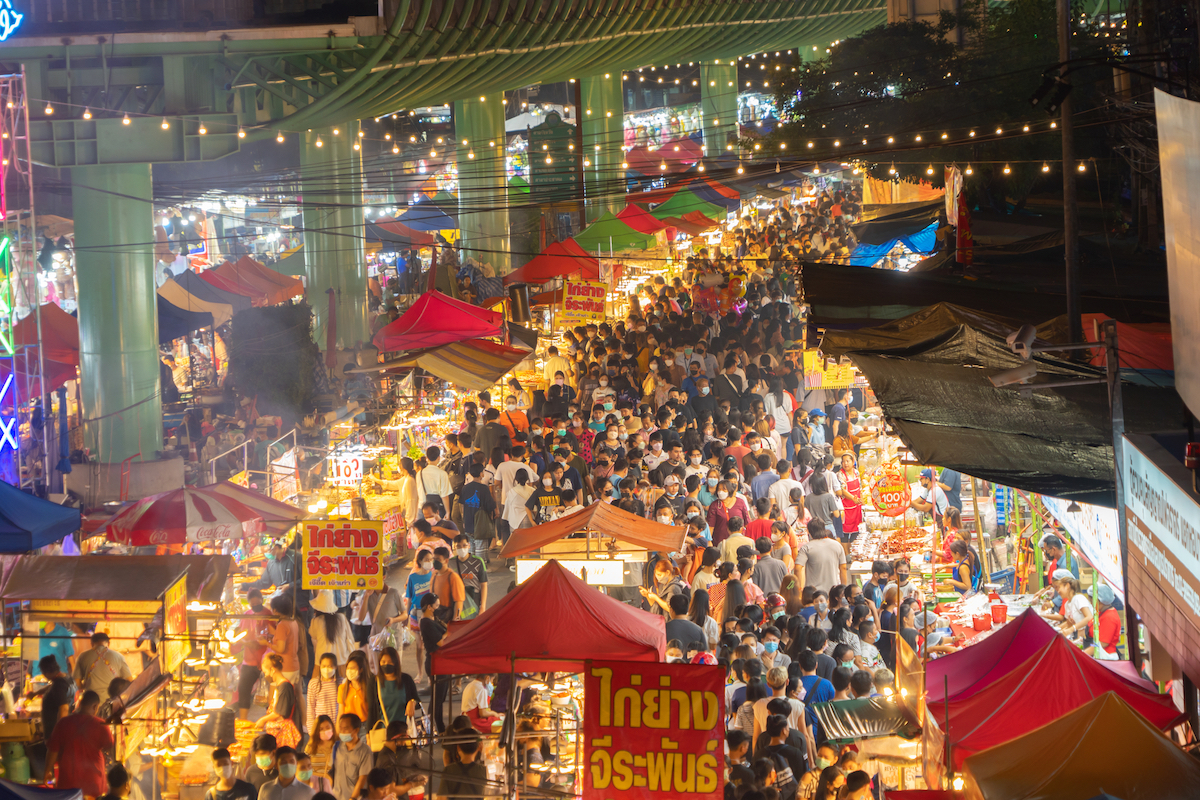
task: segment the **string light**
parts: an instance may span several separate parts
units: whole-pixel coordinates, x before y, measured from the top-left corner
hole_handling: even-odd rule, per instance
[[[88,120],[92,118],[92,113],[91,115],[90,109],[86,108],[82,115],[82,119]]]
[[[787,146],[786,143],[781,143],[780,145],[780,149],[785,150]]]
[[[1043,173],[1047,173],[1050,171],[1050,167],[1047,163],[1043,163],[1042,168]]]
[[[319,137],[316,139],[315,146],[319,148],[323,146],[323,142]]]
[[[468,153],[468,159],[474,159],[475,155],[473,151],[472,151]]]
[[[1027,124],[1023,126],[1023,132],[1029,132],[1030,128],[1031,127]]]
[[[807,147],[811,150],[814,146],[814,142],[811,141],[807,143]]]
[[[934,169],[931,163],[926,170],[926,174],[932,176],[934,173]]]
[[[1003,131],[1002,127],[997,127],[996,132],[997,135],[1002,135]]]
[[[334,128],[333,131],[333,135],[335,136],[340,135],[340,131],[338,128]]]
[[[207,133],[207,129],[203,123],[201,123],[198,132],[200,135],[204,135]]]
[[[969,162],[965,169],[965,174],[969,176],[973,174],[973,170]]]
[[[969,136],[971,137],[975,137],[976,133],[973,129],[969,132]]]
[[[621,168],[627,170],[629,167],[628,163],[623,161],[621,166],[623,167]]]
[[[1085,172],[1086,170],[1086,166],[1084,162],[1080,162],[1077,168],[1078,172]]]
[[[122,124],[124,125],[128,125],[132,122],[131,121],[127,113],[126,113],[123,118],[122,120]],[[10,106],[11,108],[11,103]]]
[[[705,168],[703,162],[700,162],[698,169],[699,172],[704,172]]]
[[[1011,169],[1009,165],[1006,163],[1003,169],[1003,174],[1007,175],[1011,173]]]
[[[397,145],[393,145],[392,149],[392,153],[397,155],[400,151],[398,146]]]
[[[361,149],[359,141],[355,141],[353,145],[353,150],[357,151]]]
[[[164,117],[161,123],[161,129],[166,130],[170,128],[168,120]]]
[[[744,170],[743,167],[739,165],[737,169],[737,174],[744,174]]]
[[[888,137],[887,141],[889,144],[894,143],[894,138],[892,137]]]
[[[239,128],[238,131],[238,135],[237,133],[239,139],[244,139],[246,135],[246,134],[243,128]]]
[[[45,115],[51,115],[54,113],[54,109],[50,103],[47,103],[45,110]]]
[[[840,140],[835,140],[834,143],[834,147],[840,147]]]
[[[941,140],[945,140],[948,138],[948,134],[946,133],[941,134]]]
[[[888,173],[890,175],[894,175],[896,174],[896,170],[893,162],[889,168]]]
[[[285,141],[284,136],[280,130],[277,134],[276,140],[278,143],[282,143]]]
[[[917,136],[916,134],[915,141],[917,142],[921,142],[922,140],[922,136],[918,134]]]
[[[1054,121],[1050,123],[1050,128],[1054,129],[1057,128],[1057,123],[1058,122]]]

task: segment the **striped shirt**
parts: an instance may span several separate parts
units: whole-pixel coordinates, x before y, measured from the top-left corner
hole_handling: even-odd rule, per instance
[[[310,681],[307,694],[308,700],[306,721],[311,732],[315,732],[317,717],[321,715],[327,716],[336,724],[338,716],[338,691],[339,679],[324,680],[320,677],[319,670]]]

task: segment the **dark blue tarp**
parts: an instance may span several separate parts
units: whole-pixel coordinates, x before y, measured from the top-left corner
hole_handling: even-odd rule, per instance
[[[252,307],[252,300],[248,297],[223,290],[207,282],[189,269],[182,272],[174,278],[177,283],[184,288],[187,292],[204,301],[231,305],[235,314]]]
[[[0,553],[28,553],[69,536],[81,527],[81,514],[79,510],[58,505],[31,495],[7,483],[0,482]],[[0,789],[0,800],[4,799]]]
[[[719,192],[712,186],[702,181],[697,181],[686,185],[690,190],[703,200],[711,204],[719,206],[727,211],[734,210],[740,207],[741,203],[740,198],[731,198],[724,195]]]
[[[52,789],[22,785],[5,780],[0,780],[0,800],[78,800],[83,797],[81,790],[75,789]]]
[[[851,254],[849,261],[849,265],[869,267],[874,265],[887,255],[897,244],[902,244],[912,252],[920,254],[928,254],[933,252],[936,246],[936,231],[938,224],[936,221],[914,233],[896,237],[880,244],[872,244],[860,243]]]
[[[156,295],[159,330],[159,343],[164,344],[193,332],[213,325],[213,315],[208,312],[196,312],[182,309],[170,303],[160,295]]]
[[[415,230],[431,232],[442,230],[454,230],[458,228],[458,219],[432,201],[427,195],[423,195],[418,201],[411,206],[396,220]]]

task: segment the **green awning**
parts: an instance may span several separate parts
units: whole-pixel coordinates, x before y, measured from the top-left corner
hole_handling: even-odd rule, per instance
[[[293,249],[293,251],[278,261],[270,265],[270,268],[282,274],[286,275],[303,277],[307,275],[303,246],[303,244]]]
[[[576,242],[592,255],[599,250],[602,255],[611,252],[623,252],[649,249],[655,246],[656,240],[655,235],[642,233],[627,225],[610,212],[606,212],[603,216],[579,234],[574,237]]]
[[[710,219],[717,220],[725,219],[726,213],[725,208],[706,202],[690,189],[684,189],[672,195],[667,201],[651,209],[651,215],[660,220],[669,217],[682,217],[691,212],[698,211]]]

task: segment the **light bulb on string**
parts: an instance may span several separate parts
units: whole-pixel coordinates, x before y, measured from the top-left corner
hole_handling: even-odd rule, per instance
[[[198,132],[201,135],[205,135],[207,134],[207,130],[204,124],[202,122],[199,127]]]
[[[1029,132],[1031,127],[1027,124],[1023,126],[1023,132]]]
[[[969,162],[964,171],[964,173],[969,176],[973,174],[973,170]]]
[[[52,105],[48,102],[45,108],[44,113],[47,115],[53,115],[54,111]]]
[[[1050,167],[1047,162],[1046,164],[1045,161],[1042,166],[1042,173],[1046,173],[1050,172]]]
[[[323,147],[323,142],[320,138],[316,138],[315,146],[319,148]]]
[[[1007,175],[1011,173],[1011,167],[1006,163],[1004,167],[1003,168],[1003,172],[1006,176]]]
[[[283,143],[285,140],[284,136],[281,131],[277,133],[276,140],[279,143]]]
[[[931,163],[926,170],[926,174],[932,176],[934,173],[934,169]]]
[[[393,145],[392,149],[392,153],[397,155],[400,151],[397,145]]]
[[[739,165],[737,169],[737,174],[744,174],[744,170],[743,167]]]
[[[246,134],[243,128],[239,128],[238,131],[238,138],[243,139],[245,138]]]
[[[997,127],[996,132],[997,135],[1002,135],[1003,131],[1002,127]]]
[[[896,173],[896,170],[893,162],[889,168],[888,173],[889,175],[893,175],[893,177]]]
[[[820,169],[818,164],[814,164],[813,170],[813,174],[816,175],[820,174]]]
[[[82,115],[82,119],[88,120],[92,118],[92,113],[91,115],[90,109],[86,108],[85,109]]]
[[[1084,162],[1080,162],[1077,167],[1078,172],[1085,172],[1086,170],[1086,166]]]
[[[168,120],[164,117],[161,123],[161,129],[166,130],[170,128]]]
[[[353,150],[358,151],[361,149],[360,145],[358,141],[355,141],[353,145]]]
[[[703,163],[704,162],[700,162],[698,167],[698,171],[700,172],[704,172],[705,171],[705,167]]]
[[[1053,129],[1057,128],[1057,123],[1058,122],[1054,121],[1050,123],[1050,127]]]
[[[334,128],[332,132],[334,136],[336,136],[340,135],[340,131],[338,128]]]
[[[127,113],[123,116],[122,123],[124,125],[130,125],[131,123],[130,117],[129,117]],[[11,103],[10,106],[11,108]]]

